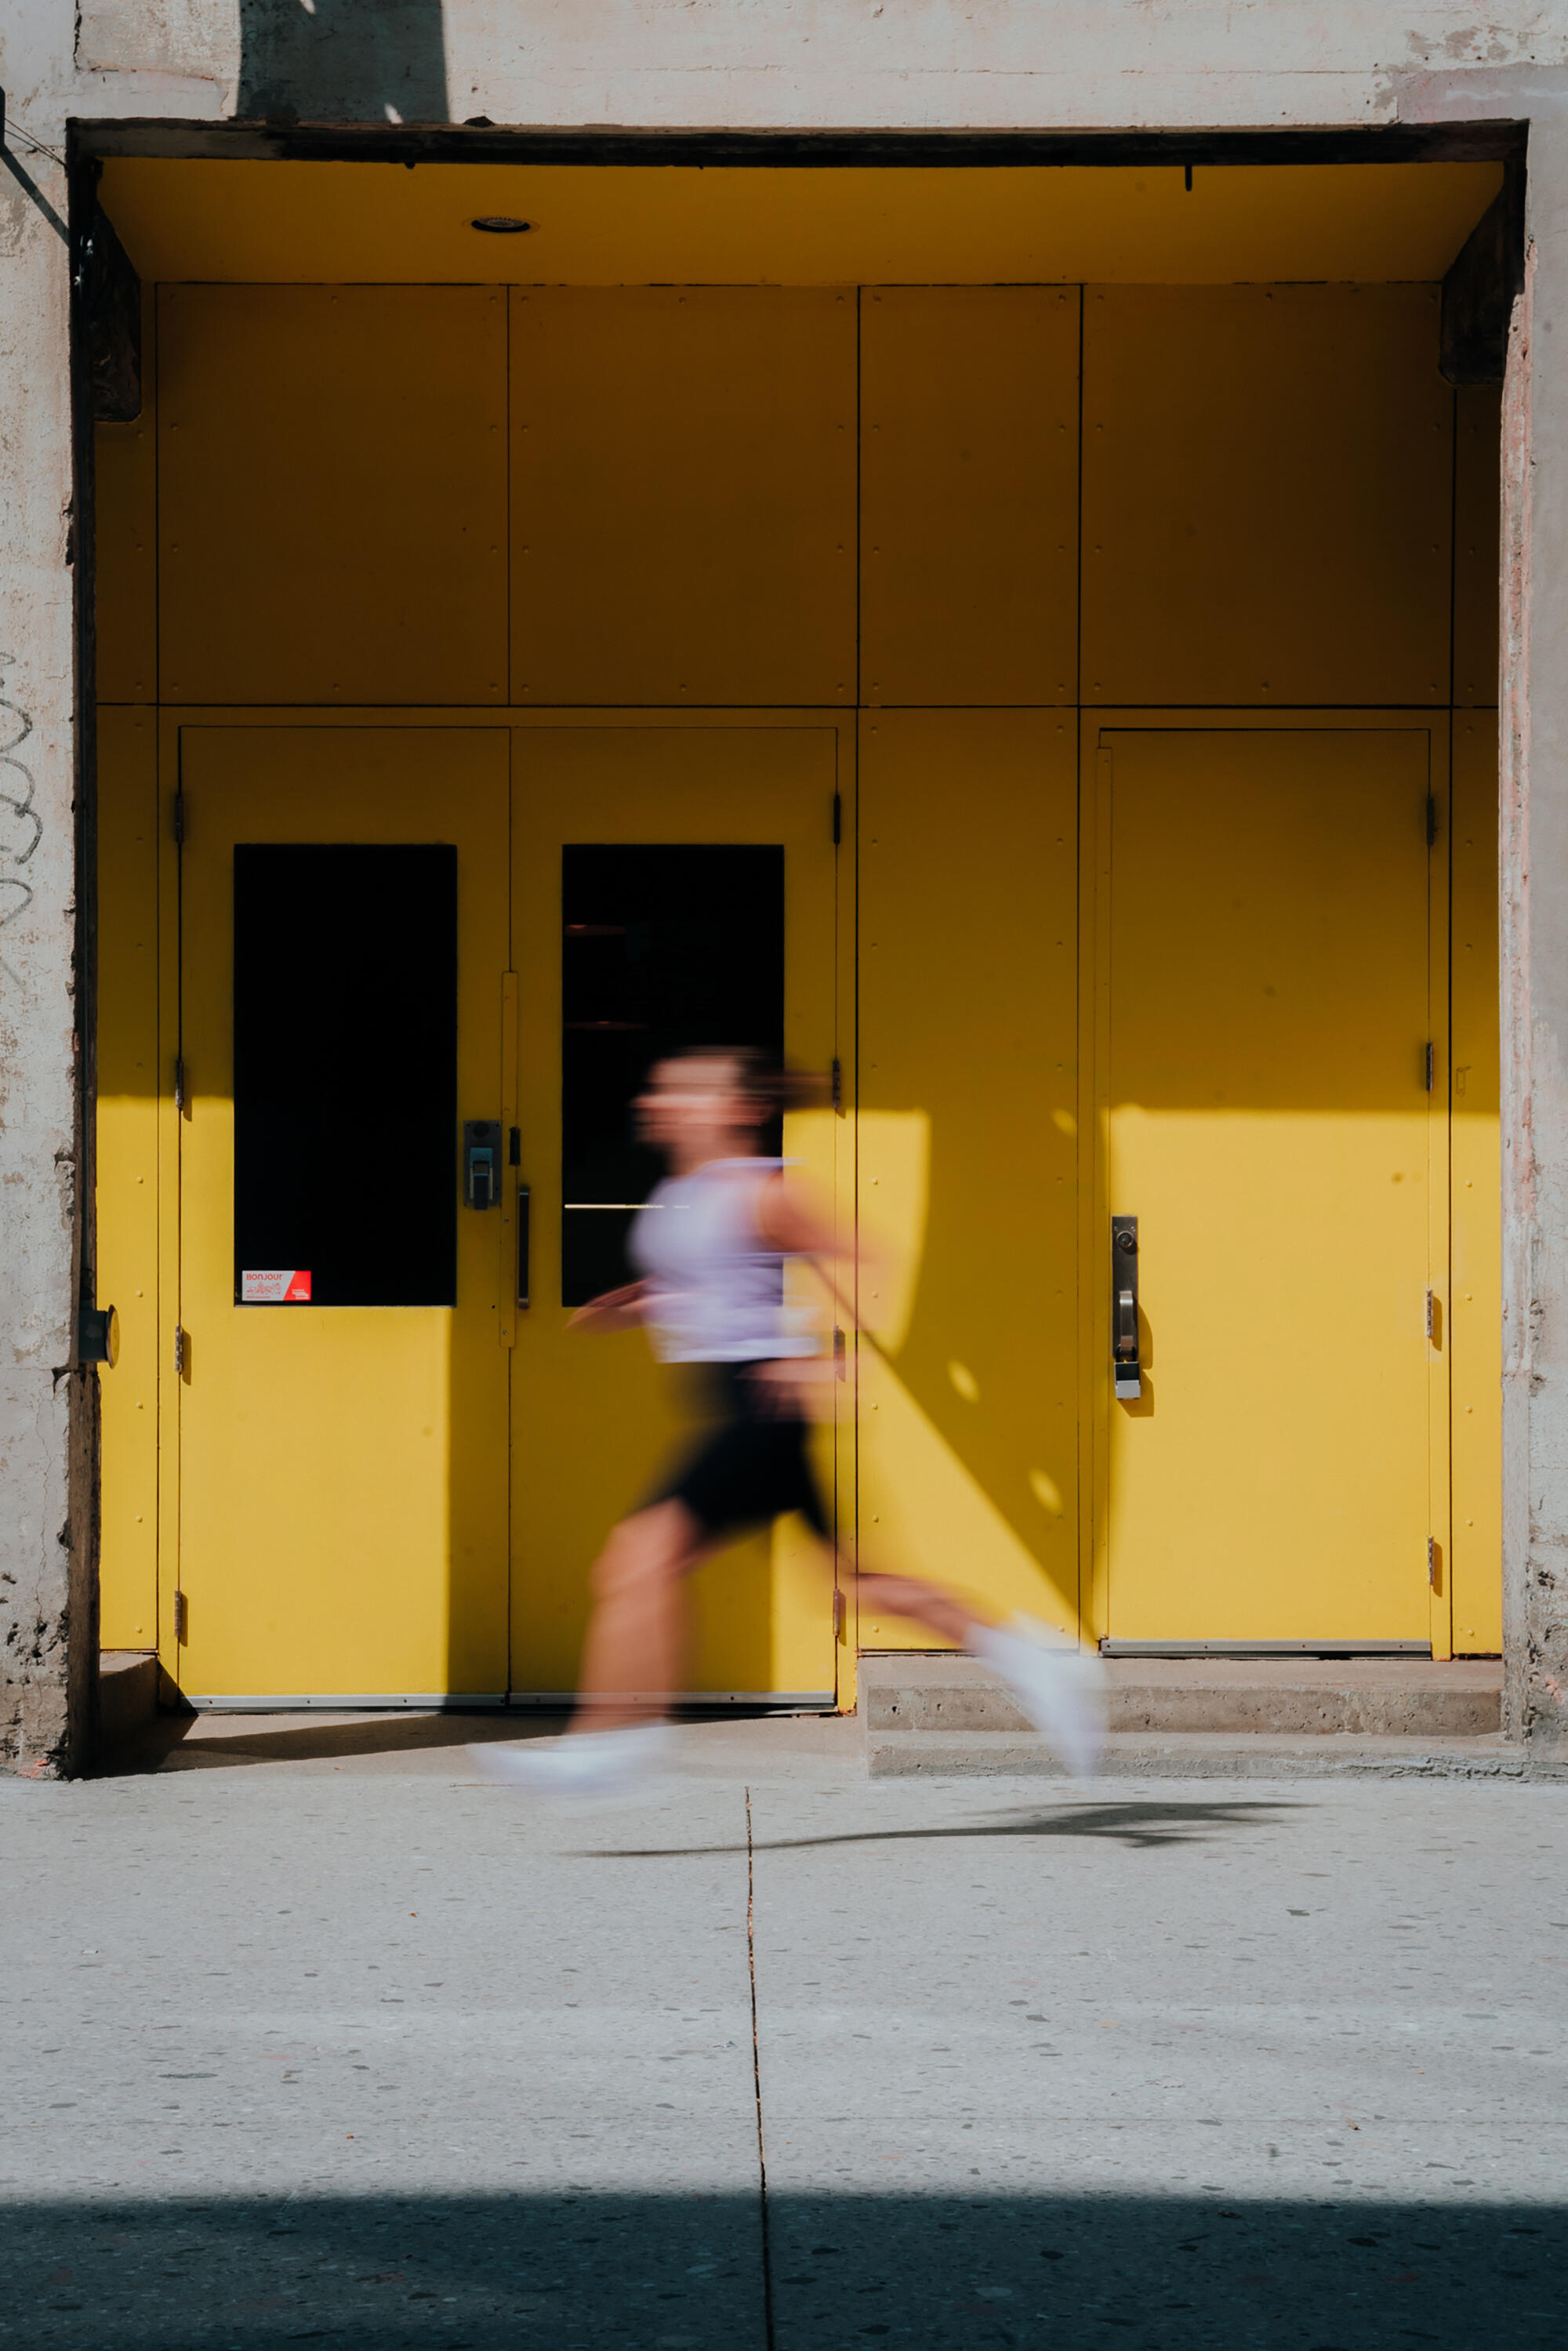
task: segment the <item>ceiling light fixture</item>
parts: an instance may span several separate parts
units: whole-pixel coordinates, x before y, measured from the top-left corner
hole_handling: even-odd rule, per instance
[[[485,215],[473,219],[470,225],[476,230],[493,235],[515,235],[533,230],[535,225],[529,221],[509,215]]]

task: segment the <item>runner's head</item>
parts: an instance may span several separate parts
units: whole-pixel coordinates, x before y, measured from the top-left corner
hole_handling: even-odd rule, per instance
[[[641,1139],[657,1148],[702,1156],[741,1155],[757,1151],[759,1130],[776,1112],[779,1103],[758,1056],[747,1048],[693,1048],[654,1063],[635,1105]]]

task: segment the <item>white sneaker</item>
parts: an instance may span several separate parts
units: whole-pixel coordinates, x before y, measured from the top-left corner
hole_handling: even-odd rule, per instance
[[[1090,1777],[1097,1768],[1105,1735],[1106,1701],[1103,1668],[1097,1656],[1063,1646],[1063,1636],[1022,1614],[1014,1616],[1012,1628],[971,1625],[966,1646],[1003,1677],[1037,1729],[1074,1777]]]
[[[665,1761],[672,1740],[671,1726],[660,1722],[604,1731],[577,1733],[518,1747],[471,1745],[467,1751],[476,1771],[500,1784],[548,1795],[580,1797],[615,1795],[642,1782]]]

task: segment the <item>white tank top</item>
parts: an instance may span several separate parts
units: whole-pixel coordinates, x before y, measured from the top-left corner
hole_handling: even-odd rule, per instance
[[[629,1244],[631,1258],[651,1286],[653,1308],[648,1322],[655,1352],[666,1362],[747,1362],[812,1354],[816,1344],[784,1304],[782,1254],[763,1245],[756,1225],[759,1187],[788,1163],[750,1156],[712,1161],[692,1174],[659,1183],[633,1223]]]

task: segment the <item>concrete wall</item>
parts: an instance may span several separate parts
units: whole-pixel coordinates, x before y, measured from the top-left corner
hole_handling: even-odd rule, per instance
[[[1500,675],[1503,1282],[1503,1425],[1505,1727],[1544,1755],[1568,1749],[1568,375],[1556,348],[1568,326],[1568,75],[1545,68],[1542,62],[1518,69],[1407,75],[1396,86],[1402,119],[1434,122],[1508,118],[1530,121],[1525,283],[1514,312],[1504,404]]]
[[[1511,1720],[1549,1744],[1568,1740],[1568,374],[1549,363],[1568,313],[1568,3],[1442,1],[1412,13],[1388,0],[1217,0],[1152,8],[1145,0],[538,0],[526,11],[465,0],[28,0],[0,29],[0,75],[10,121],[0,191],[0,1116],[7,1304],[0,1442],[5,1751],[52,1769],[80,1754],[90,1642],[91,1395],[71,1363],[78,1196],[74,916],[72,580],[64,172],[28,140],[60,152],[73,117],[214,123],[238,114],[318,121],[819,128],[1278,128],[1518,118],[1531,121],[1531,306],[1515,329],[1506,545],[1511,599],[1504,660],[1508,1586]]]
[[[1144,0],[536,0],[526,11],[485,0],[82,0],[73,44],[71,10],[56,0],[31,0],[32,14],[58,29],[38,44],[37,81],[6,79],[17,97],[62,113],[233,115],[290,112],[307,120],[464,120],[484,114],[497,123],[755,126],[1271,126],[1396,120],[1410,77],[1463,67],[1546,67],[1568,63],[1568,26],[1560,2],[1484,6],[1448,0],[1411,12],[1385,0],[1347,0],[1327,11],[1312,0],[1197,0],[1155,7]]]
[[[57,1771],[81,1753],[96,1645],[92,1522],[93,1375],[72,1370],[79,1239],[80,1058],[76,907],[74,554],[66,173],[56,160],[8,141],[0,179],[0,1206],[4,1234],[0,1361],[0,1756],[27,1770]]]
[[[1568,120],[1557,110],[1532,124],[1527,283],[1515,315],[1505,398],[1502,941],[1503,977],[1505,1621],[1508,1722],[1546,1751],[1568,1744],[1568,385],[1555,346],[1568,319]]]

